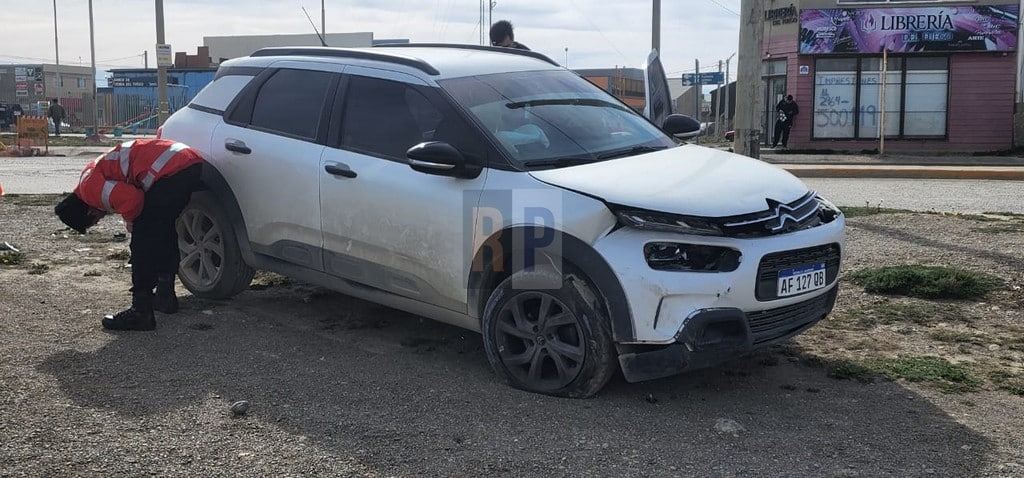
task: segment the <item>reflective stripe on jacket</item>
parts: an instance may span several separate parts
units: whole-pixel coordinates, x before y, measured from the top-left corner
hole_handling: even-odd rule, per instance
[[[140,139],[122,143],[107,152],[88,164],[84,169],[74,193],[89,206],[109,212],[114,212],[122,215],[126,221],[131,222],[141,213],[144,205],[144,194],[159,179],[176,173],[189,166],[203,162],[202,156],[184,144],[162,139]]]

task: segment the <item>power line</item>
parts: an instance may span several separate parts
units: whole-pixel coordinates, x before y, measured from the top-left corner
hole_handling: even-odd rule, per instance
[[[708,0],[712,3],[716,5],[730,13],[737,16],[737,17],[742,16],[737,12],[731,9],[720,3],[716,0]]]

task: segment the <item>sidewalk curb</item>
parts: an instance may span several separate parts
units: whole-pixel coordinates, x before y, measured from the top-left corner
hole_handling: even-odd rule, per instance
[[[799,177],[808,178],[882,178],[905,179],[955,179],[978,180],[1005,180],[1024,181],[1024,167],[982,167],[960,166],[955,167],[931,166],[890,166],[858,165],[828,166],[797,164],[776,164],[776,166],[782,168]]]

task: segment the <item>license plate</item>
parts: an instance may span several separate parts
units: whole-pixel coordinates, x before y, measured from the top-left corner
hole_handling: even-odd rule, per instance
[[[826,271],[825,262],[816,264],[778,271],[778,278],[777,297],[783,297],[804,293],[825,287],[826,283]]]

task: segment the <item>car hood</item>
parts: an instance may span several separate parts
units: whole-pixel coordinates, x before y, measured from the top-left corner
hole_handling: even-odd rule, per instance
[[[794,201],[809,192],[807,186],[800,180],[785,170],[752,158],[706,147],[686,144],[671,149],[612,160],[556,169],[529,171],[533,177],[546,183],[599,198],[609,203],[661,212],[706,217],[723,217],[762,211],[768,207],[767,199],[785,203]]]

